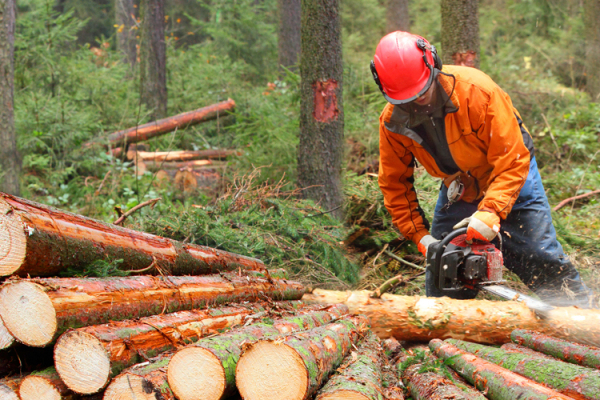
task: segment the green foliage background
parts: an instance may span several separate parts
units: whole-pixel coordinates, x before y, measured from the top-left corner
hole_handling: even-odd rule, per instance
[[[114,219],[114,207],[130,208],[148,198],[164,198],[154,209],[144,209],[129,220],[129,226],[261,258],[274,267],[285,266],[296,273],[316,270],[314,281],[342,285],[339,280],[353,284],[373,272],[382,279],[398,271],[376,262],[361,263],[358,257],[350,255],[339,243],[360,226],[370,227],[370,234],[360,240],[364,246],[383,246],[396,237],[374,177],[355,174],[377,160],[379,114],[385,103],[372,80],[367,66],[379,39],[385,34],[385,2],[381,0],[342,0],[344,67],[345,134],[349,144],[346,179],[347,219],[344,225],[324,215],[313,217],[319,206],[280,194],[295,188],[299,103],[299,76],[292,72],[280,73],[277,64],[277,0],[180,0],[167,2],[168,87],[170,116],[233,97],[238,107],[232,115],[148,142],[155,150],[237,148],[243,155],[230,161],[224,173],[229,191],[197,193],[186,197],[168,185],[158,185],[151,172],[137,177],[133,165],[98,151],[82,151],[79,146],[86,140],[148,121],[148,112],[139,102],[137,72],[124,64],[115,48],[112,2],[85,0],[78,1],[24,0],[18,2],[15,74],[15,105],[18,142],[24,165],[23,196],[110,222]],[[579,3],[566,0],[481,0],[480,5],[481,69],[492,76],[513,98],[533,136],[548,196],[552,205],[568,197],[600,188],[600,105],[592,103],[581,89],[585,84],[583,27]],[[593,256],[600,248],[600,208],[597,196],[555,213],[558,236],[569,252],[586,267],[598,262]],[[410,6],[412,30],[440,46],[440,0],[411,1]],[[439,184],[418,170],[418,187],[424,209],[431,215]],[[241,206],[231,208],[235,182],[254,173],[248,191],[256,194]],[[587,279],[594,280],[593,268],[583,268]],[[275,82],[275,90],[267,90],[267,82]],[[409,244],[402,251],[415,252]],[[275,184],[277,191],[263,189]]]

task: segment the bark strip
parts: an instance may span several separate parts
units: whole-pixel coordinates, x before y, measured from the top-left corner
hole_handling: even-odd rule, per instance
[[[488,398],[496,400],[512,400],[517,399],[540,400],[572,400],[572,398],[541,385],[531,380],[462,350],[451,344],[434,338],[429,345],[438,357],[444,359],[446,364],[452,368],[478,389],[486,394]]]
[[[591,368],[600,369],[600,348],[574,343],[546,335],[534,331],[516,330],[511,333],[511,340],[515,343],[554,357],[567,362],[580,365]]]
[[[347,398],[354,400],[383,400],[384,389],[382,385],[382,368],[385,363],[382,348],[376,335],[369,331],[356,350],[346,357],[335,375],[330,378],[327,382],[319,391],[316,400],[333,400]]]
[[[146,233],[120,227],[56,209],[20,198],[0,193],[0,276],[15,274],[21,276],[54,276],[68,268],[81,269],[98,260],[114,261],[124,260],[118,267],[125,271],[149,269],[144,273],[154,275],[198,275],[238,269],[264,270],[264,264],[259,260],[203,246],[188,244]]]
[[[508,351],[453,339],[448,339],[446,342],[502,367],[550,387],[568,396],[578,399],[592,400],[600,399],[600,371],[566,363],[558,360],[551,360],[544,356],[538,357],[528,354]]]
[[[299,300],[305,290],[301,284],[291,281],[243,276],[235,274],[222,274],[205,276],[159,277],[145,276],[101,278],[47,278],[11,281],[5,284],[0,291],[0,315],[10,333],[20,342],[35,347],[42,347],[51,343],[60,334],[68,329],[100,324],[112,321],[130,319],[185,310],[197,309],[229,302],[254,301],[270,299],[275,300]]]

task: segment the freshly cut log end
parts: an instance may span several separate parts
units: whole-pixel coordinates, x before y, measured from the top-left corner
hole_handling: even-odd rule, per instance
[[[372,400],[372,399],[364,395],[354,391],[346,390],[341,390],[331,394],[327,394],[319,398],[319,400]]]
[[[0,318],[0,350],[6,349],[13,345],[15,341],[14,338],[6,328],[2,320]]]
[[[261,341],[251,346],[240,359],[237,366],[236,383],[243,400],[300,400],[305,398],[308,385],[308,373],[302,357],[292,348],[276,341]]]
[[[54,353],[55,365],[57,372],[69,389],[81,394],[92,394],[97,392],[105,386],[109,382],[110,366],[110,356],[99,340],[93,336],[85,332],[77,331],[69,331],[62,335],[57,342]]]
[[[5,400],[19,400],[19,397],[15,391],[4,383],[0,383],[0,399]]]
[[[0,276],[6,276],[10,275],[19,269],[25,259],[26,253],[26,240],[24,227],[19,217],[13,213],[9,205],[0,199]]]
[[[57,328],[56,312],[50,299],[44,291],[42,286],[31,282],[17,282],[9,283],[4,286],[0,292],[0,315],[8,331],[19,341],[29,346],[36,347],[42,347],[48,344],[55,335]]]
[[[190,347],[177,352],[171,359],[167,372],[169,386],[177,398],[181,400],[193,399],[197,399],[200,392],[203,400],[220,400],[225,389],[226,381],[225,371],[219,359],[212,353],[209,350],[197,347]]]
[[[44,378],[39,376],[32,376],[34,375],[24,378],[19,388],[19,393],[21,400],[61,400],[62,396],[55,386],[51,384],[51,382]]]
[[[106,400],[162,400],[164,397],[159,393],[155,392],[150,384],[141,376],[133,374],[126,373],[120,375],[114,379],[105,391],[103,399]]]

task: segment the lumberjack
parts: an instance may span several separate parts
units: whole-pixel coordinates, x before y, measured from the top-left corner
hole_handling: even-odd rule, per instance
[[[476,239],[488,242],[502,238],[504,265],[513,272],[544,301],[552,305],[594,307],[592,293],[581,280],[578,271],[565,255],[556,238],[549,207],[535,159],[533,141],[510,97],[484,73],[474,68],[458,66],[443,66],[435,48],[422,37],[398,30],[383,37],[377,47],[371,69],[374,78],[388,103],[380,116],[380,161],[379,182],[386,206],[401,233],[416,244],[425,256],[429,246],[454,229],[467,226],[466,242]],[[419,204],[414,186],[414,170],[417,159],[429,174],[443,180],[435,210],[431,229]],[[428,269],[426,277],[427,296],[439,297],[443,294],[434,284],[432,271]],[[474,298],[478,291],[466,288],[452,297],[463,299]]]

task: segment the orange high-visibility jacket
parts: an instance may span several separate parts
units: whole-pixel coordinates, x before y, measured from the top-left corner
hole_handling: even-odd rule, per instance
[[[447,187],[459,174],[466,189],[462,201],[472,202],[481,199],[477,209],[495,212],[501,219],[505,219],[514,204],[527,177],[533,144],[517,110],[513,107],[510,97],[486,74],[474,68],[455,66],[443,66],[443,72],[453,75],[455,79],[442,74],[438,75],[438,82],[449,96],[452,103],[458,110],[445,115],[445,132],[451,155],[461,172],[450,176],[442,172],[431,155],[414,139],[415,132],[395,121],[393,115],[394,105],[388,103],[380,116],[380,155],[379,184],[384,196],[384,204],[392,216],[393,222],[405,237],[417,243],[428,233],[413,185],[414,159],[418,160],[430,175],[443,179]]]

